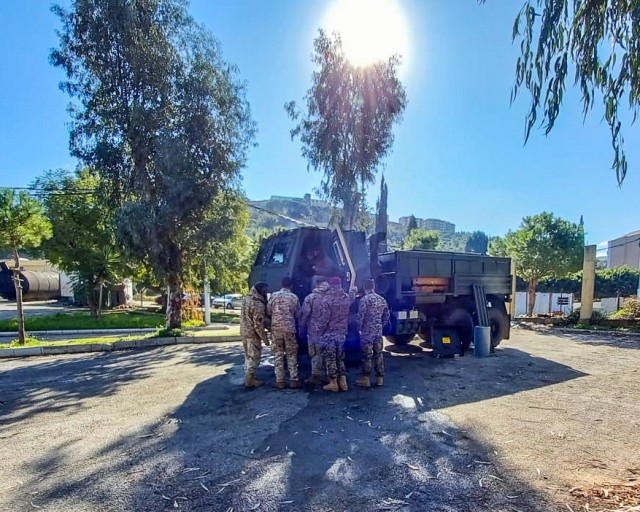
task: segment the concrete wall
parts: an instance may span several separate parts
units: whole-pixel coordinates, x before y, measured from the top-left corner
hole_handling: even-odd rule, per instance
[[[545,293],[537,292],[534,310],[534,315],[538,315],[542,314],[546,315],[555,313],[570,314],[573,308],[573,298],[572,294],[550,293]],[[528,304],[528,292],[516,292],[516,316],[523,316],[527,314]],[[559,305],[557,299],[561,297],[568,298],[568,305]]]

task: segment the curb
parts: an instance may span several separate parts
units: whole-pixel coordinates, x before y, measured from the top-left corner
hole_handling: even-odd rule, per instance
[[[626,336],[631,337],[640,337],[640,332],[630,332],[610,330],[582,329],[578,329],[567,327],[558,327],[550,325],[543,325],[546,327],[551,331],[555,331],[567,334],[586,334],[607,335],[616,337],[622,337]],[[528,326],[516,324],[514,327],[524,330],[536,332],[536,330]],[[534,325],[541,325],[543,324],[531,324]]]
[[[182,337],[150,338],[133,341],[121,341],[105,343],[88,344],[61,346],[43,346],[18,348],[0,349],[0,359],[47,355],[54,355],[71,354],[95,352],[105,352],[158,347],[173,345],[202,344],[232,342],[242,341],[242,337],[238,335],[226,336],[196,337],[190,336]]]
[[[111,334],[134,333],[145,333],[154,332],[158,330],[157,328],[134,328],[130,329],[85,329],[63,330],[35,331],[28,331],[28,334],[36,336],[39,335],[71,335],[94,334]],[[217,324],[219,325],[214,325],[199,327],[189,328],[190,330],[197,331],[213,330],[218,331],[228,329],[227,324]],[[0,337],[17,337],[19,332],[8,332],[0,332]]]

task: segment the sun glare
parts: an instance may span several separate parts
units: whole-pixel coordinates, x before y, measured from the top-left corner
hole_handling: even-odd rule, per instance
[[[341,36],[346,57],[354,66],[366,66],[377,62],[386,60],[394,54],[400,54],[406,66],[408,45],[408,39],[406,21],[397,0],[336,0],[330,7],[323,25],[329,32],[338,32]]]

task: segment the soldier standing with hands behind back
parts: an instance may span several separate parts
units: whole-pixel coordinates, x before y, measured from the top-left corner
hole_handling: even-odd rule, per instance
[[[330,288],[322,297],[320,301],[320,311],[318,322],[323,334],[321,340],[323,358],[326,365],[329,384],[322,388],[326,391],[339,392],[339,390],[348,391],[348,387],[346,379],[346,368],[344,362],[344,344],[346,339],[351,298],[342,288],[341,278],[332,276],[329,281]]]
[[[262,386],[262,381],[258,380],[255,375],[260,363],[262,343],[268,346],[269,342],[264,324],[266,315],[268,285],[263,282],[258,282],[251,289],[249,294],[245,299],[242,306],[241,315],[241,330],[243,345],[245,356],[245,386],[249,388]]]
[[[377,386],[382,386],[384,374],[383,341],[382,335],[384,326],[390,321],[389,309],[386,300],[374,291],[374,281],[368,281],[365,285],[365,295],[360,301],[358,311],[358,317],[361,345],[363,357],[361,378],[356,381],[356,386],[370,388],[370,377],[373,359],[375,369]]]
[[[276,388],[285,389],[285,375],[284,360],[286,355],[290,378],[290,388],[300,388],[301,384],[298,378],[296,327],[296,322],[300,309],[299,298],[291,291],[292,281],[291,277],[283,277],[281,284],[282,288],[271,295],[267,307],[267,313],[271,318],[272,346],[275,357]]]

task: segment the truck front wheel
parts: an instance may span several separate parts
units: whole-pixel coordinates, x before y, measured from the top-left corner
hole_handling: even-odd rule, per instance
[[[413,340],[415,334],[397,334],[393,335],[386,335],[386,338],[392,343],[396,345],[406,345]]]

